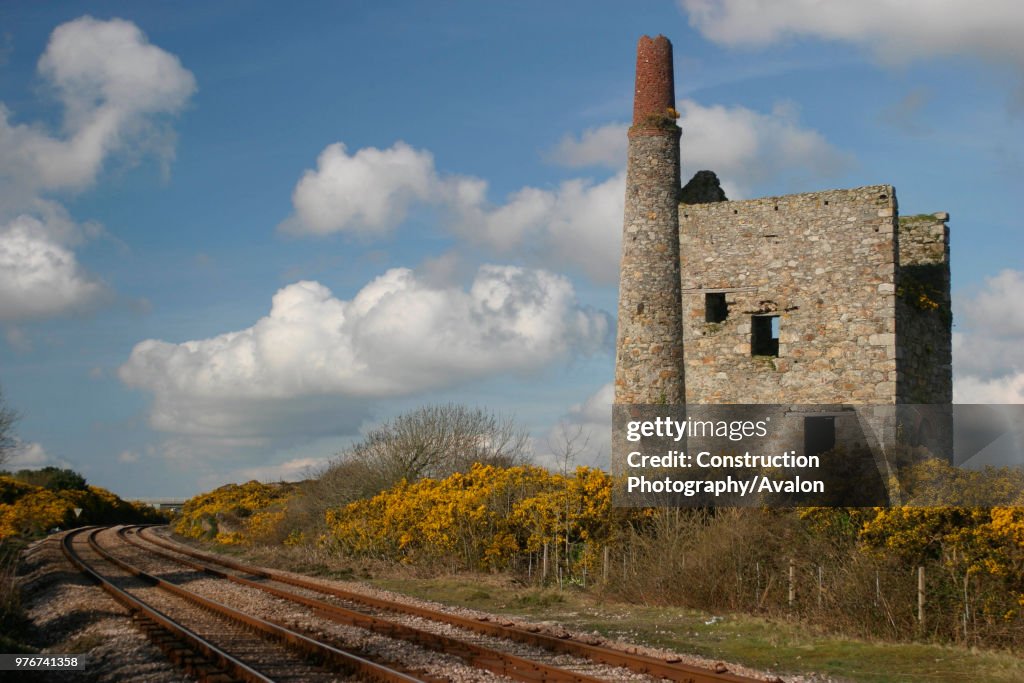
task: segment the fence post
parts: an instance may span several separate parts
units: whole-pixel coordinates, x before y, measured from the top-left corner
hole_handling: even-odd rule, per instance
[[[823,607],[822,606],[823,600],[823,587],[822,566],[818,564],[817,571],[817,584],[818,590],[817,603],[819,608]]]
[[[917,594],[918,612],[917,616],[919,624],[923,625],[924,621],[925,587],[925,570],[924,566],[919,566],[917,569]]]
[[[788,575],[789,579],[788,602],[790,609],[793,605],[795,600],[795,560],[790,558]]]
[[[607,584],[608,580],[609,566],[609,546],[605,545],[603,549],[603,583]]]
[[[968,638],[968,623],[970,610],[969,609],[968,584],[969,580],[969,575],[965,570],[964,579],[964,610],[963,619],[964,641],[967,642]]]

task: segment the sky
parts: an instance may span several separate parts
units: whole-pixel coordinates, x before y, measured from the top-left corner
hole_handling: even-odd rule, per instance
[[[232,481],[294,479],[307,476],[380,422],[423,405],[455,402],[512,417],[530,432],[537,461],[557,465],[554,453],[577,432],[578,464],[607,463],[626,143],[638,37],[663,33],[673,42],[684,179],[703,168],[717,172],[730,199],[888,183],[895,186],[902,214],[950,212],[954,314],[954,394],[959,403],[1024,403],[1024,270],[1020,191],[1024,184],[1024,9],[1016,0],[863,0],[852,2],[725,0],[546,2],[68,2],[13,1],[0,3],[0,383],[6,403],[20,412],[18,451],[6,467],[68,466],[125,497],[186,497]]]

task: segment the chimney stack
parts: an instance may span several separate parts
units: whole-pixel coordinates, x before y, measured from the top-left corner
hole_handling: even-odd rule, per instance
[[[678,207],[680,184],[680,130],[676,123],[671,43],[663,35],[651,39],[644,35],[638,43],[633,124],[629,131],[626,189],[621,262],[615,385],[615,404],[683,404],[685,399]]]

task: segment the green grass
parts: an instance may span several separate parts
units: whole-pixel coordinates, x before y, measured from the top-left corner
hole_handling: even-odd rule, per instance
[[[742,664],[783,674],[826,674],[837,679],[869,683],[895,682],[926,683],[961,681],[1004,683],[1024,681],[1024,658],[1011,654],[929,644],[894,644],[842,638],[820,632],[800,624],[741,615],[714,615],[678,608],[638,606],[612,602],[578,590],[539,590],[488,580],[482,588],[478,577],[421,579],[405,577],[372,580],[373,585],[422,598],[529,619],[559,622],[569,628],[592,632],[606,636]]]

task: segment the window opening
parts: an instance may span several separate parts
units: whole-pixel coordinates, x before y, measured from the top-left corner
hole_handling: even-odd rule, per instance
[[[779,356],[779,316],[761,315],[756,315],[751,317],[751,356]]]
[[[705,293],[705,322],[710,323],[720,323],[726,320],[728,316],[728,306],[725,293]]]

